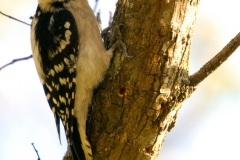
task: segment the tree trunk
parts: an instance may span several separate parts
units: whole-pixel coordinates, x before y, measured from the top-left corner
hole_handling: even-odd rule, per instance
[[[93,151],[94,159],[99,160],[141,160],[156,159],[162,145],[167,132],[174,127],[178,112],[184,100],[189,97],[194,90],[190,83],[188,71],[189,57],[191,44],[199,1],[197,0],[155,0],[119,0],[117,6],[113,24],[113,28],[118,24],[123,23],[127,25],[120,28],[129,54],[135,56],[132,58],[126,58],[119,52],[115,53],[111,66],[103,82],[98,88],[94,96],[91,108],[90,122],[91,126],[88,131]]]

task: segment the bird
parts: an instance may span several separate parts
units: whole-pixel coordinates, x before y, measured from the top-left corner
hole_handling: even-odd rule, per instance
[[[88,109],[92,99],[93,91],[103,79],[106,71],[109,67],[111,58],[113,57],[113,51],[116,45],[108,50],[105,49],[96,18],[91,8],[86,0],[38,0],[38,4],[37,9],[31,24],[31,45],[33,58],[37,72],[44,90],[48,102],[51,110],[54,116],[59,139],[60,139],[60,121],[62,121],[65,131],[67,141],[72,153],[74,160],[92,160],[93,156],[91,146],[86,134],[86,122],[88,115]]]

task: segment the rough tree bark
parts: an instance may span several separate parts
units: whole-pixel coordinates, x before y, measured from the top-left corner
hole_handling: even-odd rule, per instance
[[[115,53],[111,66],[106,75],[105,79],[95,92],[91,108],[92,111],[89,117],[88,134],[92,146],[94,159],[99,160],[152,160],[157,158],[167,132],[174,127],[179,110],[182,104],[192,93],[197,85],[222,63],[229,55],[223,58],[220,54],[214,58],[208,63],[197,73],[190,77],[188,72],[190,49],[193,35],[197,12],[200,0],[119,0],[117,6],[112,26],[113,31],[117,24],[123,23],[127,25],[121,28],[123,39],[127,47],[129,54],[134,55],[134,58],[124,58],[119,51]],[[239,40],[234,40],[225,49],[231,53],[240,45],[240,33],[235,37]]]
[[[190,84],[188,71],[189,57],[191,44],[198,5],[198,1],[180,0],[153,0],[149,1],[143,0],[119,0],[114,19],[113,26],[120,23],[126,24],[126,27],[122,27],[123,39],[127,46],[129,54],[133,54],[135,57],[130,59],[122,57],[120,53],[116,54],[111,67],[104,81],[100,86],[93,100],[91,121],[93,126],[91,130],[91,139],[94,158],[98,160],[140,160],[155,159],[158,155],[166,134],[175,124],[178,112],[184,100],[189,97],[193,90]]]

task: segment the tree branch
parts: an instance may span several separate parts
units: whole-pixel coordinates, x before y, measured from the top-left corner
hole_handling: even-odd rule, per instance
[[[27,25],[31,26],[31,25],[25,22],[13,17],[6,14],[0,11],[0,15],[1,14],[9,18],[17,21]]]
[[[95,0],[95,2],[96,2],[93,10],[94,12],[94,14],[96,10],[98,5],[99,0]]]
[[[0,71],[4,68],[17,62],[30,59],[31,57],[32,59],[32,55],[30,55],[30,56],[17,59],[12,60],[11,62],[1,67],[0,66]]]
[[[240,31],[222,50],[214,57],[209,61],[198,71],[192,75],[190,77],[191,86],[196,86],[212,73],[214,71],[225,61],[226,61],[229,56],[239,47],[240,43]]]
[[[34,145],[34,143],[31,143],[38,157],[38,160],[40,160],[40,157],[37,150],[36,149]]]

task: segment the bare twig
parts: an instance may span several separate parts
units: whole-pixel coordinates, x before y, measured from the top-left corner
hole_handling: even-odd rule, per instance
[[[99,0],[95,0],[95,2],[96,2],[93,10],[94,12],[94,14],[96,10],[98,5]]]
[[[226,61],[229,56],[240,46],[240,31],[222,50],[214,57],[209,61],[198,71],[192,75],[190,77],[191,84],[192,86],[196,86],[212,73],[214,71],[225,61]]]
[[[109,11],[109,20],[108,25],[111,26],[113,20],[113,16],[111,11]]]
[[[11,60],[13,61],[9,63],[1,67],[0,66],[0,71],[4,68],[19,61],[31,59],[29,58],[32,58],[32,55],[30,55],[30,56],[17,59]],[[1,14],[9,18],[17,21],[27,25],[31,26],[31,25],[25,22],[13,17],[6,14],[0,11],[0,15]]]
[[[38,157],[38,160],[40,160],[40,157],[37,150],[36,149],[34,145],[34,143],[31,143]]]
[[[0,11],[0,15],[1,14],[9,18],[17,21],[27,25],[31,26],[31,25],[25,22],[15,18],[4,13]]]
[[[9,63],[4,65],[5,66],[0,67],[0,71],[4,68],[17,62],[30,59],[31,57],[32,59],[32,55],[30,55],[30,56],[17,59],[11,60],[13,61]]]
[[[101,16],[100,9],[97,13],[97,14],[96,18],[100,29],[102,32],[102,27]]]

